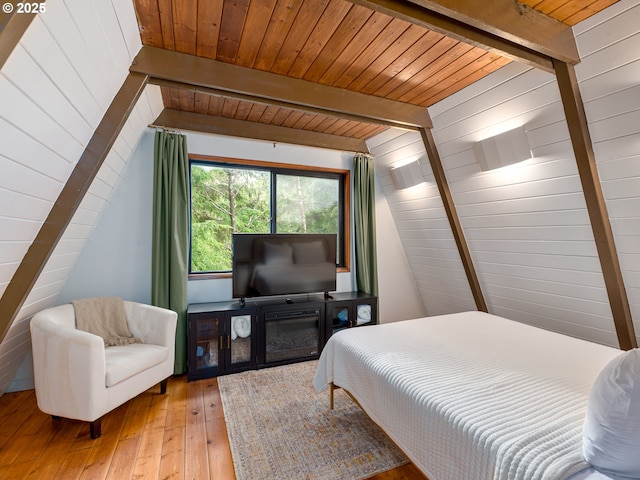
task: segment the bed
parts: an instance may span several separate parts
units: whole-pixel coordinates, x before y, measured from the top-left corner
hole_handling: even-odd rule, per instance
[[[618,479],[615,475],[594,469],[585,459],[583,447],[583,425],[590,395],[602,372],[625,355],[619,350],[544,330],[481,312],[459,313],[349,329],[339,332],[330,338],[321,354],[313,383],[318,392],[334,386],[346,389],[362,408],[390,437],[430,480],[512,480],[559,479],[586,480]],[[638,378],[634,408],[640,411],[640,366],[629,374]],[[633,447],[626,456],[638,457]],[[640,471],[636,462],[628,472]],[[599,449],[591,459],[604,454]],[[634,428],[640,432],[640,419]]]

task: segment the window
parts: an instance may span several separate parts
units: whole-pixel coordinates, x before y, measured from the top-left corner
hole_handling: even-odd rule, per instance
[[[347,267],[348,237],[348,219],[349,205],[348,198],[349,171],[306,167],[229,159],[192,157],[190,161],[191,195],[191,228],[190,273],[197,274],[230,272],[232,263],[232,233],[335,233],[338,237],[338,266]]]

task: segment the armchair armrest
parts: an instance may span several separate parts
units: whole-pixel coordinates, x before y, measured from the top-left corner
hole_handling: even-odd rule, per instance
[[[97,417],[91,418],[95,411],[103,411],[106,407],[107,401],[105,391],[106,366],[103,339],[98,336],[76,329],[73,306],[69,304],[45,310],[34,315],[30,324],[32,343],[35,385],[38,392],[38,405],[43,412],[91,421]]]

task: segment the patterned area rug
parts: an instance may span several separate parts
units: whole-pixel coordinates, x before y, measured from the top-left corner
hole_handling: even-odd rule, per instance
[[[385,435],[342,390],[336,390],[334,411],[329,410],[329,392],[317,394],[311,384],[317,362],[312,361],[223,376],[218,379],[237,480],[283,480],[306,479],[311,480],[362,479],[407,463],[407,459]]]

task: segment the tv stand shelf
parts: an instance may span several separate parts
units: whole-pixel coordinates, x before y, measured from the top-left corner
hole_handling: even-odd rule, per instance
[[[189,304],[187,312],[188,322],[187,336],[188,348],[188,380],[210,377],[247,370],[291,363],[317,358],[329,337],[340,329],[377,323],[377,297],[361,292],[337,292],[328,296],[321,294],[311,294],[272,298],[266,297],[210,303]]]

